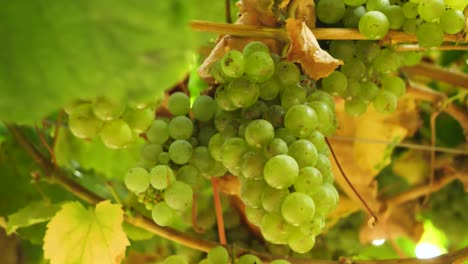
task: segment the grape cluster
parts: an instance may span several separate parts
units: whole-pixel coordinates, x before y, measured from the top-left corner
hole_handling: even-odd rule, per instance
[[[459,33],[463,30],[465,23],[465,19],[462,11],[466,8],[467,2],[462,0],[412,0],[408,1],[386,0],[320,0],[317,5],[316,12],[318,19],[325,24],[336,24],[340,23],[349,28],[359,28],[359,31],[369,39],[382,39],[390,29],[403,31],[410,34],[416,34],[420,47],[434,47],[439,46],[443,43],[444,33],[453,34]]]
[[[212,67],[212,75],[220,84],[215,93],[215,99],[219,109],[215,116],[215,127],[218,132],[210,140],[208,147],[211,156],[225,166],[231,174],[238,176],[241,184],[240,197],[246,205],[246,214],[249,221],[260,227],[263,237],[268,241],[275,244],[288,244],[295,252],[307,252],[314,246],[315,236],[319,234],[324,226],[325,215],[334,209],[338,202],[338,194],[333,185],[333,177],[328,156],[329,150],[323,136],[333,133],[336,128],[336,121],[333,98],[325,92],[317,90],[301,81],[300,71],[296,65],[290,62],[280,60],[269,52],[268,48],[261,42],[251,42],[241,51],[231,50]]]
[[[139,134],[145,132],[149,127],[154,119],[153,103],[133,103],[127,104],[111,100],[104,97],[101,97],[91,101],[78,101],[71,104],[64,109],[69,116],[68,124],[71,132],[77,137],[83,139],[92,139],[99,135],[103,143],[109,148],[114,149],[118,149],[126,147],[133,143]]]
[[[389,48],[382,48],[374,41],[358,41],[346,40],[340,41],[336,40],[330,42],[330,54],[335,57],[344,61],[344,65],[323,79],[321,83],[321,88],[325,91],[333,95],[340,96],[345,99],[345,111],[352,116],[358,116],[366,112],[368,104],[372,102],[375,110],[382,113],[389,113],[395,111],[397,104],[399,98],[405,94],[406,89],[406,85],[404,80],[395,74],[400,66],[417,64],[421,58],[421,54],[417,52],[409,52],[399,53],[395,52]]]

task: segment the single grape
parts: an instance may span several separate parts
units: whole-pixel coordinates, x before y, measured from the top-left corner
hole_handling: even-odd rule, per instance
[[[282,126],[283,122],[284,122],[285,110],[281,106],[277,105],[272,105],[263,113],[262,118],[266,120],[272,124],[274,128]]]
[[[257,100],[259,96],[259,87],[256,83],[246,79],[242,78],[238,78],[231,81],[226,89],[227,96],[234,106],[246,108],[254,104]]]
[[[103,125],[103,121],[97,118],[93,113],[91,104],[85,103],[75,107],[71,113],[68,122],[69,128],[73,135],[79,138],[84,139],[90,139],[96,136],[101,129]]]
[[[292,225],[299,226],[311,221],[314,217],[315,211],[315,206],[314,202],[311,197],[307,194],[299,192],[295,192],[288,195],[284,200],[281,206],[281,215],[288,223]]]
[[[229,256],[228,252],[225,247],[219,246],[215,246],[217,247],[214,247],[208,251],[207,258],[210,262],[211,263],[228,264],[229,260]]]
[[[304,167],[299,170],[299,174],[297,179],[295,183],[294,182],[294,187],[297,192],[300,192],[305,193],[310,195],[318,191],[323,182],[322,174],[321,174],[319,170],[314,167]]]
[[[176,115],[185,115],[189,112],[190,108],[190,99],[185,93],[181,92],[175,92],[169,96],[168,103],[168,109],[171,114]]]
[[[187,117],[185,116],[175,116],[169,123],[168,128],[169,136],[174,139],[183,139],[187,140],[191,138],[193,133],[193,124],[191,120]]]
[[[228,52],[220,59],[221,63],[221,69],[224,74],[229,77],[233,78],[237,78],[243,75],[244,73],[244,59],[242,53],[236,50],[231,50]]]
[[[109,148],[114,149],[118,149],[126,147],[132,143],[134,139],[133,134],[131,129],[127,123],[121,119],[117,119],[105,123],[101,131],[100,130],[100,135],[101,139],[105,145]]]
[[[288,244],[291,249],[296,252],[301,253],[305,253],[309,251],[314,247],[315,243],[315,238],[314,234],[307,234],[303,233],[301,229],[297,228],[291,234],[288,240]]]
[[[391,5],[384,9],[384,13],[387,18],[388,18],[389,24],[390,29],[400,29],[403,25],[406,19],[402,7],[395,5]]]
[[[418,15],[418,4],[411,2],[405,2],[402,7],[404,16],[409,19],[412,19],[417,17]]]
[[[401,52],[400,54],[402,65],[409,66],[413,66],[420,63],[422,58],[423,54],[422,52],[414,51],[409,51],[407,52]]]
[[[447,9],[449,10],[445,10],[441,17],[439,22],[441,26],[444,31],[445,32],[449,34],[454,34],[458,33],[463,30],[463,29],[465,25],[465,18],[462,12],[458,10],[452,9]]]
[[[318,118],[318,123],[317,130],[321,132],[323,134],[329,136],[326,132],[329,127],[334,125],[335,116],[333,109],[330,108],[325,102],[315,101],[314,102],[310,102],[306,104],[311,107],[314,111],[316,114]]]
[[[192,146],[188,141],[184,140],[174,140],[176,141],[172,142],[168,150],[169,156],[173,162],[180,165],[183,164],[187,163],[191,157],[192,153]]]
[[[330,150],[329,149],[324,137],[323,134],[318,131],[314,131],[306,137],[304,138],[306,139],[313,143],[319,153],[326,154],[328,154]]]
[[[268,212],[275,212],[279,213],[281,209],[280,205],[282,204],[285,198],[289,195],[289,189],[285,189],[279,190],[268,186],[263,189],[263,192],[261,196],[261,206]]]
[[[318,157],[318,153],[314,145],[309,141],[305,139],[301,139],[294,142],[289,146],[288,155],[294,158],[298,164],[299,168],[301,168],[309,166],[313,166],[316,164]]]
[[[221,133],[224,137],[231,137],[236,135],[238,131],[241,124],[241,119],[239,115],[239,111],[233,111],[229,112],[225,111],[217,111],[216,115],[215,116],[214,124],[217,131]]]
[[[152,218],[156,224],[160,225],[161,226],[167,226],[171,224],[173,222],[174,218],[174,213],[173,208],[169,207],[167,203],[163,201],[158,203],[153,207],[152,212]]]
[[[248,56],[251,54],[255,52],[262,52],[269,53],[269,49],[263,42],[259,41],[251,41],[253,42],[249,42],[246,46],[244,46],[242,53],[244,57]]]
[[[237,172],[236,176],[239,175],[242,163],[242,158],[245,153],[249,150],[247,142],[241,138],[234,137],[226,140],[223,145],[221,151],[221,158],[224,165],[230,170]]]
[[[298,83],[300,79],[300,73],[299,69],[293,62],[287,61],[281,61],[275,65],[276,75],[278,81],[279,79],[279,83],[285,87],[290,86],[292,86]]]
[[[400,57],[393,51],[387,48],[386,49],[382,49],[381,51],[375,59],[372,65],[375,70],[380,73],[384,74],[388,74],[394,72],[396,72],[398,68],[399,68],[401,63],[400,61]]]
[[[379,91],[379,89],[375,83],[371,82],[362,82],[361,84],[360,82],[360,87],[359,91],[356,95],[356,97],[363,99],[366,102],[372,102],[376,97]]]
[[[168,152],[162,152],[159,154],[158,161],[159,163],[164,165],[168,165],[170,161],[170,157]]]
[[[279,138],[274,138],[268,145],[265,149],[265,152],[268,157],[271,157],[282,154],[287,154],[288,152],[288,146],[286,142],[283,139]]]
[[[389,29],[390,25],[388,20],[386,16],[382,13],[378,11],[369,11],[360,18],[359,25],[359,31],[369,39],[380,39],[384,37],[387,33]]]
[[[342,20],[343,24],[346,28],[358,28],[359,21],[362,16],[366,13],[366,10],[364,6],[358,6],[354,7],[348,6],[346,9],[344,16]]]
[[[263,216],[260,227],[264,239],[272,243],[279,244],[287,244],[287,240],[293,228],[294,227],[287,223],[279,213],[267,213]]]
[[[159,154],[163,151],[162,147],[160,145],[151,143],[145,145],[141,148],[140,155],[142,159],[151,162],[157,162]]]
[[[224,138],[220,133],[218,133],[213,136],[212,136],[208,145],[209,152],[212,158],[216,160],[217,161],[221,161],[221,149],[225,139]]]
[[[282,139],[288,145],[296,141],[296,137],[289,129],[282,127],[283,128],[278,128],[275,132],[275,137],[278,138]]]
[[[147,171],[143,168],[133,168],[128,171],[128,172],[125,177],[124,182],[126,187],[131,191],[137,194],[144,192],[149,186],[150,184],[150,177]]]
[[[357,117],[365,113],[367,109],[367,105],[363,99],[359,97],[355,97],[350,100],[345,101],[345,110],[348,115],[355,117]]]
[[[263,208],[264,207],[253,208],[255,207],[246,206],[245,213],[248,220],[253,224],[257,226],[260,226],[263,216],[267,213]]]
[[[344,65],[341,66],[340,70],[346,77],[354,79],[359,80],[364,76],[366,72],[366,68],[365,64],[361,61],[357,59],[353,58],[349,58],[351,59],[346,60],[344,64]],[[349,85],[349,81],[348,79],[348,83]]]
[[[371,11],[378,11],[383,12],[390,4],[389,0],[367,0],[366,5],[366,9],[368,12]]]
[[[125,109],[125,104],[123,104],[119,102],[114,101],[104,97],[99,97],[93,103],[93,111],[95,115],[95,116],[104,121],[107,121],[116,119],[120,117],[123,113]]]
[[[315,165],[315,168],[319,170],[322,175],[323,179],[323,182],[330,182],[330,179],[327,178],[327,176],[331,175],[331,163],[328,157],[328,156],[325,155],[319,152],[317,162]],[[331,178],[331,181],[333,181],[333,178]]]
[[[381,49],[380,45],[374,41],[358,41],[356,44],[356,58],[364,62],[365,63],[370,63],[376,58],[379,53]]]
[[[272,141],[275,136],[274,133],[274,129],[272,125],[267,121],[263,119],[258,119],[251,122],[247,127],[245,133],[245,139],[250,146],[260,148],[268,145]]]
[[[253,105],[246,108],[244,108],[241,110],[241,114],[244,119],[251,120],[259,119],[262,117],[263,113],[267,111],[268,109],[268,105],[264,102],[260,100],[256,102]]]
[[[194,190],[199,189],[204,185],[204,179],[200,177],[198,169],[195,166],[188,164],[181,167],[177,170],[177,179],[190,185]]]
[[[338,22],[343,18],[345,11],[345,3],[341,0],[320,0],[316,8],[316,14],[319,20],[324,23],[329,24],[334,24]]]
[[[444,1],[445,0],[420,0],[418,6],[418,11],[419,15],[424,21],[429,22],[433,22],[438,19],[442,16],[444,12],[446,7]]]
[[[216,101],[218,107],[223,110],[226,111],[232,111],[238,109],[238,107],[233,104],[227,92],[227,88],[229,84],[230,83],[220,85],[216,88],[215,95],[215,103]]]
[[[406,90],[406,86],[405,82],[401,78],[394,76],[385,76],[382,80],[382,89],[386,91],[390,92],[397,96],[398,98],[404,95]]]
[[[328,183],[324,183],[320,188],[320,190],[311,196],[314,202],[317,215],[318,214],[327,214],[335,209],[338,204],[339,197],[337,192],[334,186]]]
[[[403,26],[403,30],[405,33],[412,34],[416,34],[417,27],[421,24],[421,20],[419,19],[413,18],[411,19],[407,19],[404,24]]]
[[[197,139],[198,141],[198,145],[204,146],[208,146],[209,142],[214,135],[217,134],[217,130],[214,128],[212,123],[205,125],[201,125],[198,130],[198,135]]]
[[[444,32],[440,24],[436,23],[424,23],[419,26],[416,30],[416,35],[420,46],[425,48],[436,47],[440,46],[443,42],[444,40]]]
[[[281,105],[286,111],[292,107],[296,105],[301,104],[305,102],[307,98],[307,90],[302,86],[298,84],[290,86],[286,87],[285,87],[281,94]]]
[[[267,162],[267,158],[261,153],[254,151],[250,151],[246,153],[245,153],[242,158],[241,173],[243,177],[250,179],[261,179],[263,176],[262,172],[265,164]]]
[[[269,52],[256,51],[244,57],[244,62],[245,74],[249,79],[259,83],[264,82],[271,78],[274,74],[275,68],[274,62],[269,53]]]
[[[224,74],[223,70],[221,68],[221,60],[219,60],[212,64],[212,65],[210,68],[210,73],[217,83],[221,83],[221,84],[229,81],[230,79],[231,78]]]
[[[314,90],[307,98],[307,102],[311,102],[318,101],[325,102],[330,108],[331,109],[335,110],[335,102],[332,96],[328,93],[321,90]]]
[[[265,165],[263,172],[265,181],[272,187],[277,189],[281,189],[290,187],[295,181],[298,175],[299,167],[295,159],[287,155],[278,155],[269,159]]]
[[[263,191],[267,186],[264,180],[259,180],[243,179],[241,182],[240,193],[240,197],[243,202],[248,206],[255,208],[261,207],[261,199]]]
[[[189,208],[192,204],[193,194],[192,188],[187,184],[183,182],[179,181],[174,181],[167,187],[164,194],[164,198],[167,204],[173,209],[179,211],[184,211]]]
[[[285,116],[284,123],[285,127],[290,130],[293,134],[297,136],[302,137],[306,136],[316,129],[318,125],[318,118],[314,110],[310,107],[306,105],[297,105],[290,108],[287,112]]]
[[[157,165],[150,170],[149,176],[151,184],[154,188],[158,190],[162,190],[166,189],[168,185],[174,181],[175,181],[175,178],[173,170],[168,166],[164,165]]]
[[[354,55],[355,51],[355,45],[354,41],[350,40],[332,40],[330,43],[329,52],[330,50],[330,55],[338,59],[346,61],[352,59]]]
[[[169,133],[168,124],[162,120],[155,120],[152,124],[151,126],[146,133],[147,139],[152,143],[160,145],[164,144],[168,139],[169,137]]]
[[[251,254],[248,254],[241,256],[238,260],[237,264],[262,264],[262,261],[256,256]]]
[[[154,113],[153,109],[147,108],[143,109],[126,109],[126,110],[123,115],[123,120],[128,123],[128,124],[132,130],[133,131],[137,133],[143,133],[147,131],[150,127],[155,117],[155,113]]]
[[[328,76],[322,79],[322,89],[327,92],[333,95],[344,95],[347,88],[347,79],[345,75],[341,72],[337,71],[334,71]]]
[[[379,93],[373,102],[373,105],[376,111],[382,113],[390,113],[395,111],[397,106],[397,101],[398,99],[396,95],[390,92],[382,90]]]
[[[276,98],[282,89],[278,76],[274,76],[267,81],[261,84],[260,88],[259,89],[259,97],[264,100],[272,100]]]
[[[197,97],[194,102],[192,106],[192,112],[194,116],[196,119],[201,121],[206,122],[212,119],[215,113],[216,109],[216,103],[211,96],[202,95],[198,97]]]

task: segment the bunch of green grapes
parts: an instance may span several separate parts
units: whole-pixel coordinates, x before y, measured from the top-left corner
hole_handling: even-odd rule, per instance
[[[369,39],[381,39],[387,34],[390,29],[395,30],[402,30],[409,34],[415,34],[421,47],[436,47],[441,45],[444,40],[444,34],[456,34],[462,31],[465,25],[465,18],[463,12],[468,3],[463,0],[413,0],[407,1],[385,0],[320,0],[317,5],[316,12],[318,18],[322,23],[335,25],[341,23],[344,27],[355,28],[359,28],[359,31]]]
[[[145,132],[154,120],[154,106],[155,102],[149,103],[130,103],[128,104],[111,100],[104,97],[102,97],[89,101],[78,101],[73,103],[64,109],[69,116],[68,123],[70,131],[77,137],[83,139],[92,139],[98,135],[106,146],[111,149],[119,149],[127,147],[134,142],[138,135]]]
[[[215,93],[215,99],[219,109],[216,113],[214,122],[217,133],[210,140],[208,148],[213,159],[220,162],[234,175],[238,176],[241,184],[240,197],[246,205],[246,215],[250,222],[260,227],[263,237],[270,243],[287,245],[296,252],[307,252],[314,246],[315,238],[324,228],[325,216],[337,206],[339,196],[334,186],[328,147],[323,136],[332,134],[336,128],[336,121],[333,98],[328,94],[303,84],[299,68],[294,63],[279,60],[278,56],[270,55],[268,48],[262,42],[251,42],[241,51],[231,50],[212,67],[212,76],[220,83]]]
[[[359,116],[366,112],[369,103],[372,103],[375,110],[382,113],[390,113],[396,110],[397,104],[399,98],[405,94],[406,88],[406,82],[397,75],[398,67],[413,65],[419,63],[422,54],[418,52],[405,52],[399,53],[395,52],[389,48],[381,48],[377,42],[371,41],[334,40],[330,42],[329,50],[330,54],[336,58],[344,61],[344,65],[323,79],[321,83],[321,88],[332,95],[339,96],[345,99],[345,109],[348,114],[352,116]]]

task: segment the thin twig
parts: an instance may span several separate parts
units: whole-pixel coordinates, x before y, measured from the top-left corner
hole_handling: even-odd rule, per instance
[[[225,15],[226,23],[232,23],[231,12],[231,5],[230,0],[225,0]]]
[[[441,51],[454,50],[468,50],[468,46],[464,45],[445,45],[437,47],[429,48],[425,48],[421,47],[418,45],[413,45],[403,44],[401,45],[395,45],[391,48],[395,51],[399,52],[418,51],[437,50]]]
[[[219,191],[217,179],[214,177],[212,177],[211,180],[213,192],[214,205],[216,214],[218,232],[219,240],[221,245],[225,245],[227,244],[225,231],[224,224],[222,209],[221,202],[219,194]]]
[[[411,77],[415,75],[423,76],[428,78],[432,80],[436,80],[451,84],[456,86],[462,88],[468,89],[468,75],[461,72],[457,72],[448,70],[428,63],[421,63],[414,66],[404,67],[400,69]]]
[[[378,218],[374,212],[369,207],[366,202],[352,184],[344,172],[339,161],[338,160],[336,155],[328,139],[326,137],[326,142],[335,161],[343,177],[347,183],[364,206],[368,212],[372,217],[369,221],[369,225],[371,228],[376,224],[378,223]]]
[[[436,120],[440,113],[440,111],[436,111],[432,113],[431,114],[430,118],[431,138],[431,147],[435,147],[436,141]],[[435,151],[431,151],[430,160],[429,184],[429,186],[432,186],[434,181],[435,165]],[[423,204],[426,204],[428,201],[430,193],[429,189],[426,194],[424,199]]]
[[[107,187],[116,201],[117,203],[122,204],[123,204],[122,201],[116,191],[112,184],[112,182],[108,181],[107,180],[106,185]]]
[[[53,164],[55,164],[56,163],[54,151],[53,150],[45,138],[43,133],[35,123],[34,128],[35,126],[35,130],[42,144],[46,149],[49,154]]]

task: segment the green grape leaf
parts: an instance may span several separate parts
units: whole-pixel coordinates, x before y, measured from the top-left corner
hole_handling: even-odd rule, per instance
[[[0,11],[0,31],[4,41],[0,42],[0,120],[13,121],[20,123],[33,123],[78,98],[87,98],[103,95],[117,99],[157,95],[181,79],[189,67],[189,55],[193,45],[192,34],[188,26],[193,2],[184,0],[158,1],[148,0],[136,1],[114,0],[40,1],[19,0],[4,3]]]
[[[7,228],[6,229],[8,235],[14,232],[19,228],[29,226],[48,221],[60,210],[61,206],[57,204],[51,204],[44,201],[37,201],[39,202],[34,202],[14,213],[8,216]]]
[[[71,263],[78,264],[111,264],[120,263],[125,253],[125,248],[130,244],[122,228],[123,216],[123,211],[120,205],[116,205],[112,204],[107,200],[96,205],[95,210],[88,210],[82,206],[79,202],[71,202],[63,205],[61,210],[53,217],[49,223],[44,240],[44,257],[50,260],[51,264]]]
[[[59,134],[55,148],[55,152],[58,164],[61,166],[75,169],[78,166],[85,169],[91,170],[104,175],[110,179],[123,180],[127,170],[137,163],[139,159],[140,147],[143,142],[141,141],[125,149],[117,150],[113,150],[106,147],[99,138],[97,138],[91,141],[87,141],[74,137],[69,131],[64,129]]]

